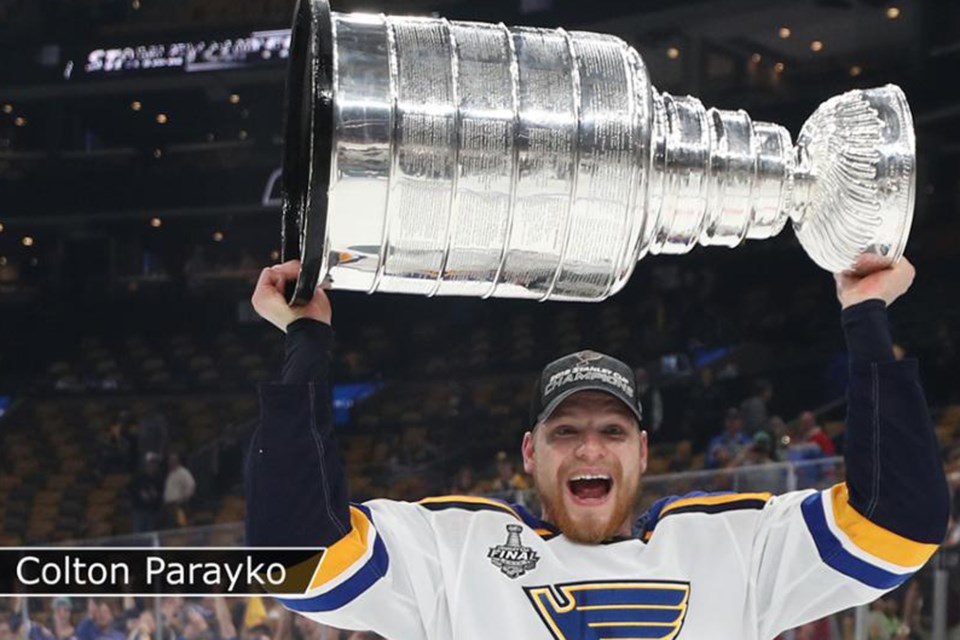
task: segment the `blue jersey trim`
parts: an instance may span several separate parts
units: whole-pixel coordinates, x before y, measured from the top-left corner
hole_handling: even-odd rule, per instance
[[[300,612],[320,612],[336,610],[348,604],[364,593],[380,579],[385,576],[389,566],[389,557],[381,537],[376,531],[371,512],[366,506],[355,504],[368,518],[375,530],[375,538],[373,552],[364,564],[349,578],[339,585],[327,592],[311,598],[303,599],[297,599],[277,598],[281,604],[289,609]]]
[[[719,495],[732,492],[720,492],[712,493],[700,491],[695,491],[679,496],[667,496],[656,501],[649,507],[647,511],[640,515],[634,523],[633,532],[634,536],[642,540],[647,536],[652,533],[659,521],[662,510],[671,503],[681,499],[714,495]]]
[[[806,525],[812,536],[821,559],[829,566],[841,573],[871,587],[884,590],[898,586],[911,577],[913,573],[900,574],[891,572],[866,562],[847,551],[839,540],[829,528],[825,517],[822,494],[818,492],[806,498],[802,503],[801,508]]]

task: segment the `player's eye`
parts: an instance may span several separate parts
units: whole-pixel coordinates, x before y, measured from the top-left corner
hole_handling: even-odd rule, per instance
[[[613,424],[605,427],[604,426],[603,433],[610,437],[624,437],[626,433],[625,429],[620,425]]]
[[[577,431],[575,427],[568,425],[562,425],[555,428],[553,432],[554,436],[559,437],[564,437],[576,435]]]

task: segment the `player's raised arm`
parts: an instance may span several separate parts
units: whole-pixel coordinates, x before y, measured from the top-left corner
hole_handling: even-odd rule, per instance
[[[334,433],[330,389],[330,358],[333,339],[330,302],[320,289],[307,306],[289,308],[283,294],[287,282],[297,277],[299,263],[294,261],[263,270],[252,299],[256,312],[286,333],[285,361],[281,381],[260,386],[261,420],[252,440],[246,467],[247,539],[248,546],[294,546],[326,549],[302,593],[280,599],[285,606],[320,622],[343,628],[376,631],[392,638],[426,638],[415,587],[431,590],[438,577],[429,569],[436,565],[429,550],[433,536],[419,512],[385,500],[379,507],[349,504],[346,482]],[[399,552],[406,540],[416,541],[417,552],[404,555]]]
[[[904,258],[895,268],[862,278],[837,276],[838,296],[843,307],[843,325],[850,358],[850,376],[845,456],[849,504],[858,513],[884,529],[911,541],[933,545],[942,543],[949,516],[949,494],[933,425],[918,374],[918,364],[915,359],[895,360],[886,307],[909,288],[915,273],[911,264]]]
[[[771,499],[763,511],[753,545],[750,570],[759,637],[771,638],[781,631],[853,605],[865,603],[902,584],[928,560],[944,537],[948,518],[949,498],[935,434],[919,378],[916,360],[895,360],[886,307],[909,289],[915,272],[906,258],[894,267],[865,277],[837,276],[837,289],[842,308],[842,323],[850,359],[847,426],[845,451],[846,481],[824,491],[791,493]]]
[[[297,276],[299,265],[295,260],[263,270],[252,298],[253,306],[260,315],[286,333],[284,369],[281,382],[261,385],[261,425],[254,434],[247,462],[246,485],[247,505],[246,512],[247,544],[253,546],[328,546],[347,535],[351,528],[346,484],[333,432],[329,384],[329,362],[333,338],[331,305],[323,291],[317,291],[311,303],[302,307],[289,307],[284,297],[286,283]]]

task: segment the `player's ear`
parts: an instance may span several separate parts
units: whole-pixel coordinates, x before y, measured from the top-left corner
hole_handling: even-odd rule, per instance
[[[531,431],[528,431],[524,434],[521,448],[523,460],[524,471],[529,474],[533,474],[535,465],[533,460],[534,448],[534,438]]]
[[[640,435],[640,473],[642,474],[646,472],[648,460],[648,435],[645,430],[641,430]]]

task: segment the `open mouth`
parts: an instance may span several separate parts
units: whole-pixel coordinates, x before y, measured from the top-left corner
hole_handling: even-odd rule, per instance
[[[613,481],[611,477],[606,475],[583,474],[572,477],[568,482],[568,487],[573,496],[579,500],[584,502],[603,501],[609,494],[612,488]]]

